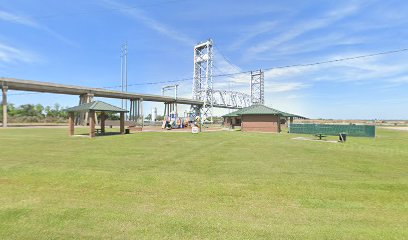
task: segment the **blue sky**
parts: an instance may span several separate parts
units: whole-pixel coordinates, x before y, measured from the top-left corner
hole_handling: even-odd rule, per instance
[[[127,40],[129,47],[129,84],[172,80],[193,77],[193,45],[212,37],[216,47],[214,63],[217,67],[213,74],[252,70],[287,65],[324,61],[398,49],[408,48],[408,24],[408,1],[398,1],[226,1],[159,0],[151,1],[97,0],[81,1],[21,0],[0,0],[0,76],[96,87],[116,86],[120,84],[120,46]],[[312,66],[269,70],[265,72],[265,85],[266,105],[282,110],[304,115],[311,118],[383,119],[408,119],[408,52],[393,54],[342,62]],[[50,94],[35,94],[23,95],[19,92],[10,91],[9,101],[16,104],[33,103],[51,104],[58,102],[66,107],[78,104],[78,97]],[[250,76],[244,73],[233,78],[214,78],[214,87],[248,92]],[[128,88],[132,92],[160,94],[161,84],[151,85],[139,85]],[[191,81],[179,82],[182,96],[191,97]],[[162,110],[162,104],[147,104],[145,110],[155,106]],[[229,64],[222,56],[226,56],[235,66]],[[116,106],[121,103],[117,100],[111,100]],[[217,114],[224,113],[218,109]]]

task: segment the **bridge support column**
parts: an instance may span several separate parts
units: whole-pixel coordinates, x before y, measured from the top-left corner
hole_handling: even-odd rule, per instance
[[[79,114],[76,120],[76,125],[87,125],[88,123],[89,115],[88,117],[88,112],[85,113],[83,112]],[[94,97],[94,94],[91,94],[90,93],[86,94],[80,95],[80,98],[79,105],[92,102]]]
[[[170,103],[166,102],[164,104],[164,115],[163,113],[164,117],[169,116],[171,110],[170,109]]]
[[[164,106],[164,110],[163,117],[166,117],[168,112],[168,105],[165,101]]]
[[[130,107],[129,120],[137,123],[142,116],[143,106],[142,107],[143,101],[143,99],[131,99],[130,103]]]
[[[143,129],[144,126],[144,115],[143,102],[143,98],[141,98],[140,101],[140,108],[141,122],[142,120],[141,125]]]
[[[165,105],[164,116],[169,116],[172,111],[173,113],[173,111],[177,114],[178,112],[177,103],[173,102],[165,102]]]
[[[130,105],[129,120],[131,121],[135,121],[136,117],[136,113],[137,101],[136,99],[130,99]]]
[[[8,124],[8,118],[7,120],[8,115],[7,108],[7,93],[8,87],[3,85],[2,88],[2,106],[3,116],[3,120],[2,124],[3,128],[6,128]]]

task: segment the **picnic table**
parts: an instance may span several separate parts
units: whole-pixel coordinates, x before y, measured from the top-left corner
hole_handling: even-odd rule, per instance
[[[327,137],[327,136],[321,133],[316,133],[318,134],[313,135],[319,138],[319,140],[323,140],[321,139]]]

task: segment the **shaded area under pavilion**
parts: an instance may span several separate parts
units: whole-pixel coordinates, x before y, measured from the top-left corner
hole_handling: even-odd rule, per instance
[[[89,137],[94,138],[96,135],[96,113],[99,112],[100,114],[100,130],[101,134],[105,134],[105,122],[108,116],[106,113],[120,113],[120,134],[125,134],[125,113],[129,111],[101,101],[95,101],[93,102],[87,103],[77,106],[66,109],[68,113],[69,121],[69,134],[70,136],[74,135],[75,129],[75,113],[86,113],[88,119],[89,127]]]

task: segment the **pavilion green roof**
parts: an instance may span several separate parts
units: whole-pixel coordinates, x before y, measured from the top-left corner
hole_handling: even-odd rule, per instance
[[[91,111],[110,112],[129,112],[126,110],[107,103],[100,101],[95,101],[93,102],[87,103],[77,106],[66,109],[67,112],[84,112]]]

